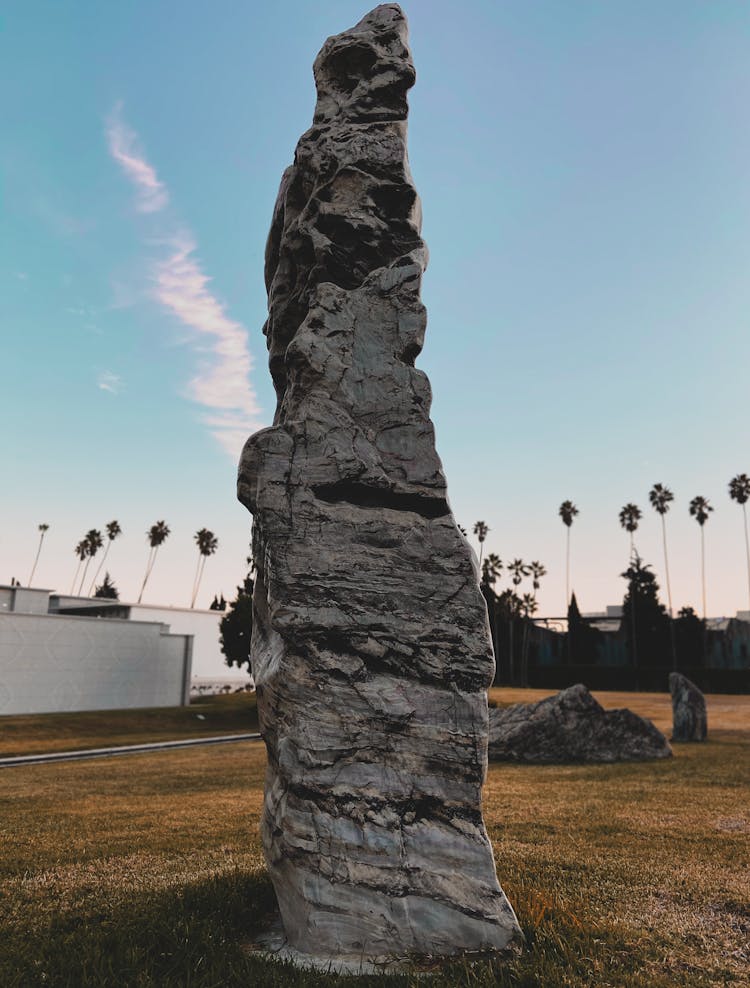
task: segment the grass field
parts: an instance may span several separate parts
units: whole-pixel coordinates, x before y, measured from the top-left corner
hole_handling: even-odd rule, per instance
[[[254,693],[243,693],[196,698],[189,706],[130,710],[87,711],[70,713],[0,716],[0,757],[84,749],[236,733],[257,732],[257,713]]]
[[[236,986],[318,986],[348,983],[334,976],[302,972],[252,956],[243,948],[272,912],[273,894],[263,868],[258,837],[264,763],[262,744],[240,744],[73,763],[16,767],[0,771],[0,986],[107,986],[232,988]],[[485,814],[502,883],[518,913],[527,938],[527,949],[507,966],[454,964],[429,981],[440,988],[627,986],[747,986],[750,967],[750,697],[710,697],[709,740],[705,745],[676,746],[673,760],[606,766],[491,766],[485,792]],[[669,728],[669,705],[663,695],[597,695],[606,706],[627,705]],[[416,976],[372,976],[356,981],[367,988],[418,984]],[[541,691],[492,691],[499,703],[542,697]]]

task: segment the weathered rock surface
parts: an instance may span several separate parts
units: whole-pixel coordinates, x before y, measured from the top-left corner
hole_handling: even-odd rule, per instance
[[[294,163],[283,175],[266,252],[269,316],[265,328],[278,403],[274,425],[249,439],[240,464],[238,496],[254,515],[253,552],[256,568],[252,660],[268,762],[262,828],[264,848],[289,945],[302,954],[366,959],[504,949],[521,935],[514,915],[497,881],[492,852],[482,819],[480,793],[487,762],[487,690],[494,666],[486,614],[471,553],[451,514],[429,414],[431,394],[427,377],[414,367],[427,324],[419,288],[428,253],[420,237],[420,205],[409,171],[406,147],[407,92],[415,80],[404,16],[397,5],[377,7],[352,29],[327,40],[313,66],[319,96],[312,127],[298,142]]]
[[[568,688],[553,696],[532,704],[520,704],[490,710],[489,743],[489,758],[493,761],[508,761],[532,763],[582,763],[642,760],[669,757],[672,753],[665,736],[648,720],[637,715],[628,709],[605,710],[581,683]]]
[[[673,722],[672,742],[700,742],[705,740],[707,736],[707,716],[705,699],[703,693],[685,676],[677,672],[672,672],[669,676],[669,684],[672,702]]]

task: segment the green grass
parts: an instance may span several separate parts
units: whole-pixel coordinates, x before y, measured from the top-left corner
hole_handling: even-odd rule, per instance
[[[67,764],[27,766],[0,771],[0,984],[5,988],[106,986],[232,988],[239,986],[318,986],[354,983],[332,975],[304,972],[251,955],[246,946],[273,912],[273,893],[263,866],[258,837],[264,767],[262,744],[240,744]],[[485,815],[495,851],[499,877],[520,918],[528,943],[522,954],[506,965],[457,963],[438,971],[428,983],[443,988],[522,988],[541,985],[551,988],[696,988],[747,985],[750,931],[750,815],[746,790],[750,772],[750,730],[723,726],[715,719],[708,744],[676,747],[674,759],[652,763],[599,766],[491,766],[485,793]],[[356,985],[390,988],[425,983],[415,975],[362,977]],[[747,726],[750,700],[741,697]]]
[[[0,757],[94,748],[225,734],[255,732],[258,724],[255,694],[243,693],[201,697],[191,702],[189,706],[127,710],[92,711],[64,713],[0,716]]]

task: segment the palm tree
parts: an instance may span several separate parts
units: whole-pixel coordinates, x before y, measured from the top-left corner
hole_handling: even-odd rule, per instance
[[[567,529],[566,552],[566,610],[570,600],[570,531],[574,517],[578,515],[578,510],[571,500],[565,500],[560,506],[558,513]]]
[[[518,587],[524,577],[529,575],[530,569],[521,559],[517,558],[506,565],[506,569],[509,575],[511,575],[514,587]],[[510,614],[509,619],[509,676],[511,684],[515,685],[516,678],[515,671],[514,626],[514,615]],[[515,595],[519,605],[518,616],[523,617],[524,613],[521,599],[516,593]]]
[[[199,557],[193,589],[193,593],[190,607],[194,607],[206,560],[209,556],[214,554],[218,547],[218,538],[209,530],[203,527],[195,534],[194,539],[198,546],[199,553]]]
[[[668,560],[665,516],[669,509],[670,503],[674,500],[674,496],[670,489],[659,483],[655,483],[649,493],[649,499],[651,504],[654,509],[661,517],[666,581],[669,605],[670,619],[673,615],[671,589]]]
[[[546,573],[546,568],[539,561],[532,561],[528,568],[532,579],[533,593],[523,594],[522,601],[525,613],[524,633],[522,645],[522,666],[521,677],[522,685],[527,686],[528,682],[529,622],[529,616],[535,614],[538,608],[536,597],[540,584],[540,580]]]
[[[75,572],[74,579],[71,588],[70,595],[74,593],[76,583],[83,561],[86,560],[89,554],[89,546],[87,541],[85,538],[76,545],[74,550],[79,560],[79,562]]]
[[[87,556],[78,592],[79,596],[82,592],[88,566],[92,558],[97,554],[98,550],[103,544],[102,536],[100,530],[91,529],[86,534],[85,538],[88,548]]]
[[[649,500],[653,508],[661,516],[666,583],[669,607],[670,627],[670,637],[673,669],[677,670],[677,658],[673,620],[673,611],[670,576],[669,571],[665,517],[674,498],[672,491],[660,483],[655,483],[649,493]]]
[[[40,533],[40,537],[36,555],[28,582],[28,585],[31,586],[32,582],[39,558],[44,537],[49,528],[49,524],[43,523],[38,525],[38,530]]]
[[[122,532],[122,530],[117,519],[106,524],[107,539],[108,538],[104,553],[92,580],[89,591],[89,596],[91,596],[93,590],[100,572],[106,560],[111,544]]]
[[[548,574],[543,564],[537,561],[532,561],[529,565],[529,570],[532,577],[533,590],[535,595],[539,588],[541,578]]]
[[[750,596],[750,542],[748,539],[748,527],[746,509],[745,505],[750,497],[750,477],[744,473],[736,476],[729,483],[729,491],[730,497],[742,507],[743,512],[746,554],[748,573],[748,590]]]
[[[710,512],[714,510],[707,499],[701,496],[696,496],[691,501],[689,507],[689,514],[694,517],[700,526],[701,534],[701,563],[703,616],[704,622],[706,619],[706,591],[705,568],[705,557],[704,526],[709,517]]]
[[[523,578],[529,575],[531,571],[529,566],[520,559],[516,559],[509,563],[508,563],[506,568],[509,574],[512,574],[512,583],[517,587],[521,582]]]
[[[489,531],[488,527],[484,521],[477,521],[474,526],[473,533],[477,536],[480,546],[479,564],[481,568],[482,559],[483,545]]]
[[[632,503],[627,503],[621,510],[619,514],[619,520],[621,525],[630,535],[630,551],[632,557],[634,550],[634,544],[633,533],[638,529],[638,523],[642,516],[642,513],[638,506]]]
[[[170,529],[163,520],[155,522],[146,534],[149,541],[150,549],[146,570],[137,602],[140,603],[146,586],[147,581],[152,571],[158,549],[170,534]]]
[[[482,583],[489,587],[493,586],[500,575],[503,565],[499,556],[495,553],[489,553],[482,565]]]

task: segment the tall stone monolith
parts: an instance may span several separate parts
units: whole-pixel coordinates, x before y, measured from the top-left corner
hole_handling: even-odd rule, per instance
[[[237,490],[253,516],[253,556],[256,568],[252,658],[262,733],[269,753],[261,836],[288,944],[306,956],[361,960],[505,949],[520,937],[518,923],[497,881],[491,847],[482,820],[481,789],[486,770],[488,722],[486,690],[492,679],[494,663],[484,604],[471,551],[451,515],[429,415],[431,395],[428,379],[413,364],[422,347],[426,320],[419,289],[428,254],[420,235],[420,206],[409,169],[406,145],[407,92],[415,80],[404,14],[396,4],[378,6],[353,28],[327,40],[313,65],[318,97],[312,128],[303,135],[281,183],[266,251],[269,316],[265,328],[278,403],[273,426],[252,436],[243,452]]]
[[[678,672],[671,672],[669,676],[669,684],[672,702],[673,718],[673,725],[672,742],[701,742],[706,740],[707,734],[707,717],[705,697],[698,687],[686,677]]]

